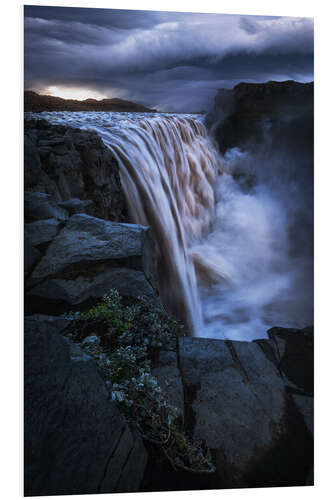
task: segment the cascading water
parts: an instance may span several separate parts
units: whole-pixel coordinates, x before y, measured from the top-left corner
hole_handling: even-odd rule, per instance
[[[210,225],[214,208],[214,185],[217,172],[217,156],[207,137],[204,125],[190,117],[178,117],[158,116],[131,121],[122,132],[103,133],[103,139],[113,152],[120,166],[122,183],[133,218],[138,223],[152,226],[158,246],[158,279],[160,292],[164,303],[179,317],[183,319],[194,334],[199,336],[202,330],[201,311],[194,267],[189,250],[194,241],[198,241]]]
[[[164,304],[186,323],[190,331],[195,335],[202,335],[201,308],[195,271],[190,251],[191,246],[199,241],[209,228],[214,210],[214,185],[218,170],[219,160],[215,150],[210,142],[203,124],[191,115],[149,115],[109,113],[65,113],[42,113],[43,117],[55,123],[64,122],[82,128],[94,129],[100,134],[105,144],[111,149],[119,164],[122,184],[133,219],[136,223],[152,226],[158,246],[158,277],[160,293]]]
[[[295,190],[290,178],[281,191],[271,187],[266,179],[258,182],[254,189],[245,189],[241,181],[236,181],[235,169],[244,168],[248,173],[253,171],[250,155],[233,149],[223,159],[216,151],[199,116],[189,115],[75,112],[45,112],[40,115],[54,123],[62,123],[81,128],[96,130],[118,160],[123,188],[135,223],[152,226],[158,246],[158,276],[160,293],[164,304],[186,323],[193,335],[219,338],[246,339],[265,337],[267,329],[275,324],[283,326],[303,326],[311,322],[312,295],[303,293],[304,283],[311,290],[311,258],[298,255],[290,256],[289,218],[292,211],[286,200],[285,192],[292,194],[295,207]],[[281,164],[275,170],[281,172]]]

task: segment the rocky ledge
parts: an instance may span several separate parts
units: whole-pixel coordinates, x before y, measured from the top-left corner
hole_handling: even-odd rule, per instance
[[[225,153],[228,149],[236,147],[248,150],[257,149],[267,143],[268,134],[280,149],[286,146],[293,148],[303,147],[310,149],[313,142],[314,84],[291,81],[278,82],[272,81],[265,83],[240,83],[232,89],[220,89],[215,98],[214,107],[206,118],[206,122],[216,139],[221,152]]]
[[[149,228],[129,223],[125,199],[121,187],[118,167],[114,158],[95,132],[81,130],[65,126],[54,126],[43,120],[25,121],[25,307],[26,313],[60,314],[74,308],[85,306],[100,298],[113,287],[117,288],[124,297],[143,295],[152,296],[156,287],[154,242]]]
[[[122,413],[107,394],[108,387],[100,376],[106,365],[104,354],[93,347],[91,333],[96,330],[95,339],[103,339],[106,331],[87,328],[76,336],[71,334],[71,339],[61,334],[73,330],[70,320],[49,316],[35,315],[27,317],[25,328],[26,342],[25,379],[26,491],[27,495],[195,489],[313,485],[313,333],[311,329],[295,330],[276,328],[269,331],[269,339],[252,342],[237,342],[179,337],[175,349],[166,345],[154,350],[152,374],[171,408],[176,408],[182,423],[176,437],[185,435],[209,452],[213,465],[211,472],[194,474],[166,459],[165,452],[157,442],[147,437],[148,432],[126,423],[126,415],[131,415],[131,410]],[[152,428],[156,434],[163,431],[152,424]],[[112,389],[110,395],[122,392]],[[149,408],[155,402],[150,399]]]

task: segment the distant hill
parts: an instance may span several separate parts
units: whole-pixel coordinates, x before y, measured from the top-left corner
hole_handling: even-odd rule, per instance
[[[32,91],[24,91],[24,110],[33,112],[52,111],[104,111],[127,112],[155,112],[156,110],[148,108],[142,105],[129,101],[116,98],[99,100],[91,99],[81,100],[65,99],[48,95],[42,95]]]

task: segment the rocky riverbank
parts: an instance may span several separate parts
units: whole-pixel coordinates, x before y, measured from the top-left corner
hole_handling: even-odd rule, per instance
[[[157,294],[154,238],[149,227],[131,224],[121,188],[117,163],[96,133],[63,126],[53,126],[44,121],[28,121],[25,125],[25,437],[25,495],[73,494],[190,489],[305,485],[313,482],[313,331],[276,328],[269,331],[269,339],[252,342],[237,342],[189,338],[174,329],[171,340],[164,337],[173,324],[161,308]],[[157,445],[137,424],[139,416],[123,410],[121,401],[113,397],[116,383],[126,385],[126,374],[114,376],[114,357],[119,355],[119,341],[135,353],[134,369],[138,369],[142,348],[149,381],[161,396],[166,419],[177,414],[177,427]],[[113,310],[111,316],[98,306],[109,289],[117,289],[122,297],[122,308]],[[210,455],[213,467],[196,474],[177,461],[180,451],[194,454],[185,463],[198,464]],[[137,314],[141,295],[146,295],[152,305],[141,324]],[[157,419],[150,424],[149,430],[159,435],[163,426]],[[151,339],[153,330],[159,341],[147,347],[144,338]],[[78,320],[89,319],[77,332]],[[143,341],[137,346],[139,336],[130,333],[141,331]],[[81,311],[81,315],[73,315],[69,311]],[[112,371],[105,373],[105,367],[110,365]],[[177,453],[169,455],[176,445]]]

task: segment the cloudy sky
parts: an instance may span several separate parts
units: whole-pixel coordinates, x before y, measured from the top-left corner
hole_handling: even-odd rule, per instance
[[[199,111],[211,107],[217,89],[222,87],[229,88],[241,81],[259,82],[292,79],[303,82],[313,80],[313,20],[308,18],[275,17],[141,11],[25,6],[25,88],[62,97],[83,99],[88,98],[120,97],[165,111]]]

